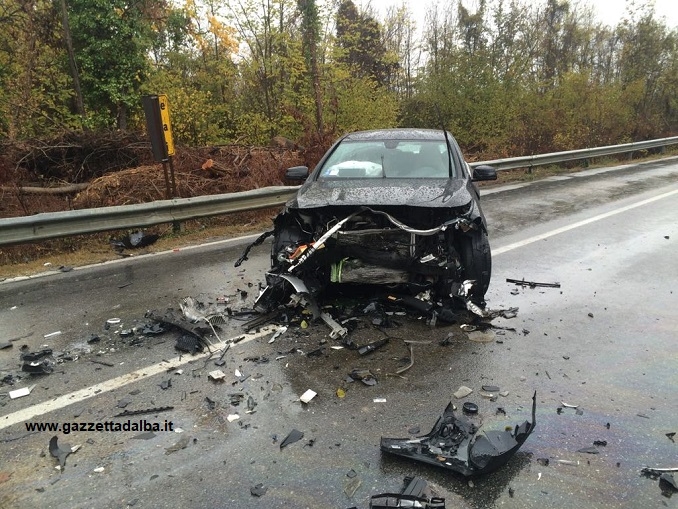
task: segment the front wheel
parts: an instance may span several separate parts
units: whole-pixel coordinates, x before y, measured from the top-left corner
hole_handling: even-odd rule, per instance
[[[471,290],[470,297],[473,303],[480,305],[484,305],[485,295],[489,286],[491,275],[491,253],[488,236],[484,231],[475,231],[467,235],[460,236],[460,248],[459,253],[464,271],[465,278],[477,281]]]

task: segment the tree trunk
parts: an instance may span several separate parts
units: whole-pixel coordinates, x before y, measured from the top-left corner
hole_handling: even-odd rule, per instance
[[[64,39],[67,50],[71,76],[73,80],[73,85],[76,96],[75,101],[76,111],[80,116],[84,117],[85,115],[84,103],[79,78],[79,74],[76,63],[67,11],[66,0],[61,0],[62,20],[62,24],[64,32]]]

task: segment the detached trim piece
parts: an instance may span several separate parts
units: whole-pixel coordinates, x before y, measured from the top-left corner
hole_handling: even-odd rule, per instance
[[[493,472],[506,464],[528,438],[536,426],[536,390],[533,396],[532,422],[526,421],[516,427],[514,433],[507,431],[487,431],[484,435],[476,436],[478,428],[464,417],[455,417],[452,403],[449,403],[442,415],[428,434],[414,439],[381,438],[381,451],[427,463],[460,473],[465,476],[471,476]]]

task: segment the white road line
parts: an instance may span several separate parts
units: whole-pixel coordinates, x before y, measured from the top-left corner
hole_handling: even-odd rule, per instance
[[[678,189],[648,199],[601,214],[587,219],[528,238],[524,240],[503,246],[496,249],[492,249],[492,256],[496,256],[547,238],[605,219],[613,216],[663,199],[673,195],[678,194]]]
[[[7,415],[0,418],[0,430],[10,426],[87,399],[97,395],[114,390],[129,384],[186,364],[208,357],[213,354],[207,352],[196,355],[184,355],[143,368],[71,393],[60,396],[48,401],[31,406]],[[275,331],[274,327],[262,327],[257,333],[243,334],[244,338],[237,344],[242,344]],[[220,350],[234,339],[229,339],[211,346],[214,352]]]
[[[126,385],[180,366],[211,355],[207,352],[196,356],[182,356],[158,363],[72,393],[60,396],[52,400],[31,406],[0,418],[0,430],[10,426],[87,399],[99,394],[117,389]],[[663,199],[678,194],[678,189],[602,214],[514,243],[493,250],[491,255],[496,256],[530,244],[601,220]],[[247,342],[275,331],[270,327],[264,327],[258,333],[248,334],[240,343]],[[231,339],[213,346],[217,349],[223,348]]]

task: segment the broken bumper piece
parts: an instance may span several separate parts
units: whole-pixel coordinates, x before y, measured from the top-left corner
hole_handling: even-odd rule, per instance
[[[428,496],[428,484],[425,480],[415,477],[415,478],[405,478],[405,486],[400,494],[386,493],[372,496],[370,502],[370,509],[405,508],[436,509],[445,509],[445,498]]]
[[[478,429],[474,424],[462,417],[456,417],[451,402],[447,407],[430,432],[426,435],[413,439],[381,438],[381,451],[453,470],[465,476],[473,476],[492,472],[506,464],[522,445],[535,428],[536,422],[536,391],[533,397],[531,422],[526,421],[516,427],[514,432],[504,431],[487,431],[484,435],[476,436]]]

